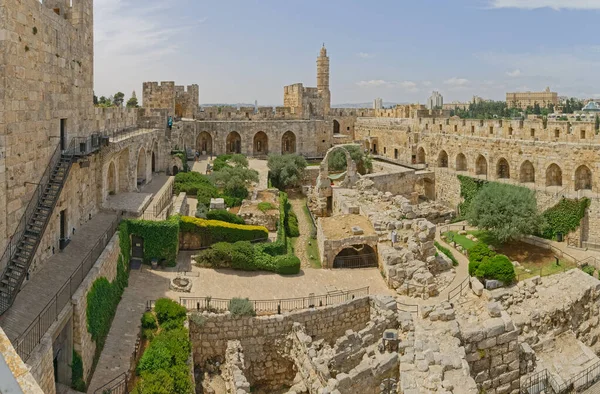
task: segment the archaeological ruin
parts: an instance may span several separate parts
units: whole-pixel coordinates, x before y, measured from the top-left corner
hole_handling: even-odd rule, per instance
[[[201,85],[142,81],[143,103],[140,108],[94,106],[94,0],[9,0],[0,5],[0,70],[0,250],[0,392],[23,393],[155,393],[149,382],[175,386],[177,378],[190,384],[172,392],[317,394],[374,393],[481,393],[494,394],[592,392],[600,378],[600,304],[599,257],[594,250],[600,248],[599,138],[594,122],[541,119],[460,119],[447,111],[414,104],[383,108],[334,108],[331,102],[329,53],[323,44],[316,59],[316,88],[297,83],[283,87],[283,107],[200,106]],[[476,236],[460,214],[466,197],[461,179],[509,184],[533,190],[540,213],[566,200],[587,201],[573,229],[555,241],[529,235],[518,244],[556,260],[552,273],[523,266],[529,255],[510,263],[520,269],[513,284],[478,279],[469,267],[469,251],[455,240],[453,233],[474,244]],[[243,154],[259,179],[235,207],[216,189],[208,196],[178,183],[178,174],[208,175],[217,155]],[[274,156],[295,154],[309,164],[289,195],[271,186],[267,159]],[[169,368],[156,375],[147,358],[167,351]],[[207,211],[221,211],[217,220],[197,215],[201,197],[207,198]],[[359,171],[355,151],[372,162],[370,171]],[[342,155],[346,166],[338,172],[329,166],[333,155]],[[197,256],[218,256],[220,265],[214,267]],[[294,219],[300,235],[285,235]],[[223,261],[234,256],[244,263],[228,266]],[[161,309],[166,298],[176,305]]]

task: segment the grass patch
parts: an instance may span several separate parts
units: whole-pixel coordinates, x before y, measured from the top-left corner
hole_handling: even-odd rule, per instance
[[[268,211],[277,209],[278,208],[271,203],[269,202],[260,202],[257,207],[263,213]]]
[[[539,264],[527,262],[521,263],[521,266],[515,268],[515,272],[517,276],[517,280],[522,280],[536,276],[546,276],[555,274],[563,272],[569,270],[573,268],[577,268],[577,265],[563,260],[559,260],[559,264],[557,265],[554,260],[541,265]]]
[[[434,242],[435,246],[438,250],[449,258],[452,262],[453,266],[458,266],[459,264],[457,260],[449,249],[446,248],[441,245],[436,241]]]
[[[302,209],[306,219],[309,224],[310,228],[310,234],[307,238],[306,250],[307,256],[312,268],[322,268],[322,264],[320,258],[320,254],[316,238],[317,230],[313,223],[312,217],[305,203]]]

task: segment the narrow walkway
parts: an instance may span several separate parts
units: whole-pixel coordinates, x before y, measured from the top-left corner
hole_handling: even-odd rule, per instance
[[[90,221],[78,228],[70,243],[62,252],[58,252],[45,262],[41,270],[34,274],[30,280],[24,286],[18,294],[13,305],[0,319],[0,323],[10,340],[13,341],[25,331],[44,309],[73,274],[75,274],[80,265],[102,236],[106,233],[117,218],[117,214],[104,212],[98,214]],[[89,268],[96,262],[92,262]],[[88,272],[84,272],[84,277]]]
[[[289,201],[292,207],[292,208],[298,219],[299,234],[300,234],[295,243],[295,253],[302,263],[302,268],[311,268],[311,264],[307,252],[307,244],[311,229],[311,225],[303,211],[303,207],[305,206],[305,198],[300,194],[289,194]]]

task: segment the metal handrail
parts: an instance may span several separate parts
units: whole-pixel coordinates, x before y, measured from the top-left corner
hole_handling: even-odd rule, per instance
[[[112,394],[127,394],[127,385],[129,374],[128,372],[124,372],[113,379],[96,390],[95,389],[94,394],[103,394],[107,393]]]
[[[60,313],[65,306],[69,301],[99,257],[117,229],[121,217],[117,217],[111,224],[109,229],[102,235],[68,279],[24,332],[14,342],[16,351],[23,361],[27,361],[32,352],[41,341],[41,339],[50,326],[57,320]]]

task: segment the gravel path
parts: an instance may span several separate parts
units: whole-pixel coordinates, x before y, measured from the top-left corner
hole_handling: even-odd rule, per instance
[[[305,198],[300,194],[290,194],[288,197],[293,210],[298,219],[299,231],[300,234],[295,243],[295,253],[300,259],[302,263],[302,268],[311,268],[311,266],[306,247],[309,236],[310,238],[311,225],[308,220],[309,220],[303,211],[303,207],[305,206]]]

